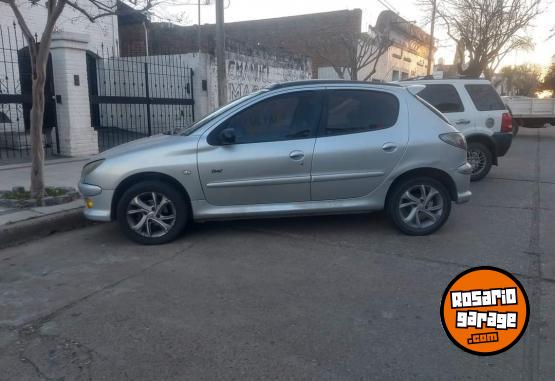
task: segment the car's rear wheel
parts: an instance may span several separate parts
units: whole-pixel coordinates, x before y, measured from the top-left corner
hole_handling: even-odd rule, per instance
[[[424,177],[413,178],[402,182],[393,189],[386,206],[387,212],[390,218],[398,229],[404,233],[410,235],[428,235],[438,230],[445,223],[449,216],[451,209],[451,198],[445,186],[440,182],[432,178]]]
[[[513,138],[517,136],[519,132],[520,126],[519,122],[515,120],[513,120],[512,129]]]
[[[480,180],[484,177],[490,172],[493,160],[493,155],[489,148],[485,145],[479,142],[469,143],[467,150],[467,161],[471,164],[472,168],[471,181],[476,181]]]
[[[183,230],[187,221],[187,206],[183,195],[169,184],[157,181],[145,181],[131,186],[120,198],[117,209],[117,219],[123,231],[130,239],[141,244],[149,245],[166,243],[175,239]]]

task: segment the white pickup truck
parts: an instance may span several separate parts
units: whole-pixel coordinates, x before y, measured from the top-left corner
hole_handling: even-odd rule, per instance
[[[543,127],[548,124],[555,126],[555,98],[547,98],[541,99],[518,96],[505,96],[501,98],[511,112],[513,117],[513,135],[517,135],[519,127],[536,128]]]

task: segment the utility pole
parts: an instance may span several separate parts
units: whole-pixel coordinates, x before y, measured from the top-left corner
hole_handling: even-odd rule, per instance
[[[432,7],[431,27],[430,34],[430,39],[428,57],[427,74],[428,76],[432,74],[431,70],[433,63],[434,56],[433,52],[434,46],[434,36],[435,22],[436,14],[437,0],[433,0]]]
[[[202,40],[201,33],[201,0],[198,0],[198,52],[201,53],[201,44]]]
[[[224,0],[216,0],[216,52],[217,70],[218,92],[218,98],[219,106],[224,106],[227,102],[227,84],[225,62],[225,39],[224,16]]]

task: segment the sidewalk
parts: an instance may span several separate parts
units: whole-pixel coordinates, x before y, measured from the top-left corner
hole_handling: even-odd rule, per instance
[[[87,158],[67,158],[63,159],[50,160],[45,163],[45,168],[44,177],[46,186],[63,186],[76,188],[79,180],[82,167],[89,159]],[[83,207],[83,200],[77,200],[70,203],[60,205],[22,209],[8,209],[0,207],[0,231],[7,225],[39,217],[55,215],[67,212],[75,212]],[[24,186],[27,190],[30,185],[30,181],[31,163],[22,163],[20,164],[4,165],[0,166],[0,190],[9,190],[16,186]]]
[[[89,159],[87,158],[63,158],[65,159],[49,160],[45,162],[44,177],[46,186],[70,186],[76,188],[79,180],[82,167]],[[0,189],[5,190],[10,189],[14,186],[23,186],[28,190],[30,182],[31,163],[22,163],[20,164],[4,165],[0,165]]]

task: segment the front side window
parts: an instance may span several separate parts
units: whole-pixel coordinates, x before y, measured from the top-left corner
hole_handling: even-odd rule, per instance
[[[437,109],[443,113],[464,112],[464,106],[458,93],[454,86],[449,84],[427,84],[425,88],[417,94],[422,98],[432,105]]]
[[[394,95],[384,92],[364,90],[337,90],[331,92],[329,96],[327,117],[323,133],[324,136],[329,136],[356,133],[369,131],[387,128],[392,126],[396,123],[399,112],[399,101]]]
[[[504,110],[506,109],[499,95],[495,90],[490,84],[470,84],[465,86],[477,110],[481,111],[500,110]]]
[[[224,129],[232,128],[235,135],[235,144],[255,143],[298,139],[314,137],[321,112],[321,95],[314,91],[305,91],[275,96],[257,103],[233,116],[214,131],[209,138],[210,144],[217,144],[218,138],[218,133]]]

